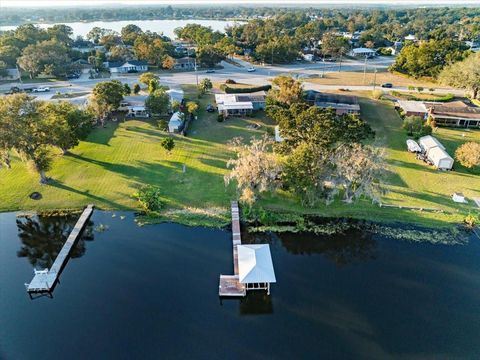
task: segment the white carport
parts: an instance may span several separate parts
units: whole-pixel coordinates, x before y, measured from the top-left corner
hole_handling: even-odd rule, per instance
[[[170,133],[179,132],[183,127],[184,122],[183,117],[183,115],[179,112],[175,112],[170,119],[168,124],[168,128]]]
[[[276,281],[269,245],[267,244],[249,244],[247,245],[237,245],[238,255],[239,283],[245,284],[245,288],[248,290],[257,290],[255,289],[267,290],[268,294],[270,290],[270,283],[275,283]]]
[[[437,147],[442,148],[440,149],[445,150],[445,148],[435,137],[428,135],[420,138],[418,143],[422,148],[422,149],[428,153],[428,150],[432,148]]]
[[[428,159],[432,162],[435,167],[442,170],[451,170],[453,166],[454,161],[452,157],[443,149],[439,147],[433,147],[428,150],[427,155]]]
[[[418,143],[411,139],[408,139],[406,142],[408,150],[408,151],[416,153],[421,152],[421,148],[418,144]]]

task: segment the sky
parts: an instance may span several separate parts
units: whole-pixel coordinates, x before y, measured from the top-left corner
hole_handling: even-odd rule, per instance
[[[52,7],[57,6],[101,6],[102,4],[143,5],[155,5],[153,4],[166,5],[194,4],[203,5],[239,5],[238,0],[138,0],[45,0],[0,0],[0,7],[43,7],[48,6]],[[248,4],[267,5],[297,4],[302,5],[313,4],[355,4],[359,5],[366,4],[412,5],[417,5],[421,6],[430,5],[445,5],[449,4],[464,5],[480,5],[480,0],[244,0],[240,3],[244,5]]]

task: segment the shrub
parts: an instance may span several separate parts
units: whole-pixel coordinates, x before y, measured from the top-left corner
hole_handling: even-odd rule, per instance
[[[168,129],[168,121],[164,119],[161,119],[157,121],[157,124],[160,130],[165,131],[169,130]]]
[[[141,188],[135,193],[133,195],[139,202],[141,206],[145,211],[149,212],[153,212],[158,211],[164,207],[164,203],[161,199],[161,192],[159,186],[147,185]]]
[[[236,88],[231,88],[224,84],[221,85],[225,85],[224,89],[223,91],[228,94],[237,93],[248,93],[262,91],[267,91],[271,89],[271,85],[258,86],[254,87]]]
[[[169,153],[174,149],[175,145],[175,143],[173,139],[169,137],[165,138],[161,141],[161,146]]]
[[[408,86],[408,90],[413,90],[416,88],[414,86],[410,85]]]
[[[377,51],[380,55],[387,56],[391,56],[392,54],[392,49],[387,48],[383,47],[382,47],[377,50]]]
[[[217,119],[218,122],[223,122],[224,120],[224,115],[222,114],[218,114]]]
[[[470,214],[469,214],[464,218],[464,222],[467,226],[472,227],[474,227],[477,221],[477,219],[474,215]]]
[[[430,135],[432,132],[432,128],[428,125],[423,122],[422,118],[415,116],[409,116],[404,119],[402,126],[407,132],[408,136],[412,136],[417,139],[423,136]]]
[[[423,87],[419,86],[418,85],[417,90],[419,92],[421,92],[425,89]]]
[[[134,94],[138,94],[140,92],[141,88],[139,84],[137,83],[135,84],[134,84],[133,88],[133,92]]]
[[[385,93],[381,90],[376,90],[372,91],[372,97],[377,100],[381,99],[384,94]]]
[[[236,81],[232,79],[227,79],[225,82],[225,84],[236,84]]]

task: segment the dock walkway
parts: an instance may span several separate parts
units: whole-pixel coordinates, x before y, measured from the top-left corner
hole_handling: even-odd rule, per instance
[[[239,282],[238,258],[238,254],[237,245],[241,245],[240,219],[238,203],[237,201],[232,201],[231,204],[232,226],[232,233],[233,255],[234,275],[220,275],[219,290],[219,296],[242,297],[246,295],[246,290],[245,285]]]
[[[62,270],[68,259],[68,257],[73,247],[80,236],[93,211],[94,205],[88,205],[84,210],[70,234],[67,240],[58,254],[51,268],[43,270],[34,270],[35,274],[32,280],[29,284],[25,284],[28,292],[30,293],[35,292],[50,292],[55,285]]]

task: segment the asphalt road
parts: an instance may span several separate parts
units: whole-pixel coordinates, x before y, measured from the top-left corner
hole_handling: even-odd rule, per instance
[[[373,86],[352,86],[347,84],[339,85],[326,85],[310,83],[306,79],[310,76],[339,71],[340,63],[302,63],[289,65],[255,66],[256,72],[248,72],[247,69],[253,65],[243,60],[234,59],[240,66],[233,65],[222,61],[223,68],[212,73],[208,73],[204,71],[192,72],[181,72],[161,73],[160,78],[160,83],[176,89],[183,84],[195,84],[203,78],[209,78],[214,82],[224,82],[228,79],[233,79],[237,82],[258,85],[268,84],[273,77],[283,74],[289,74],[300,79],[305,79],[304,88],[316,90],[335,90],[339,89],[358,90],[372,90]],[[43,83],[27,84],[23,86],[48,86],[52,90],[48,93],[36,93],[37,98],[47,100],[51,98],[55,93],[90,92],[97,83],[108,79],[89,79],[83,78],[66,81],[62,81]],[[348,59],[341,64],[341,72],[362,71],[366,63],[362,60],[352,60]],[[367,60],[368,72],[374,67],[378,69],[386,69],[392,62],[394,58],[384,57],[379,57],[373,60]],[[113,75],[110,79],[117,79],[132,86],[137,83],[139,74],[125,74],[123,75]],[[434,92],[441,93],[452,93],[461,96],[465,93],[461,90],[443,89],[438,88]],[[11,86],[18,86],[18,83],[0,85],[0,92],[8,91]],[[409,91],[406,87],[394,87],[390,90]]]

